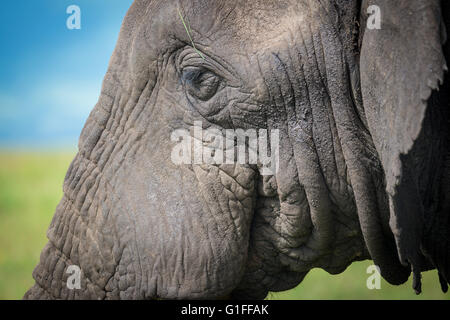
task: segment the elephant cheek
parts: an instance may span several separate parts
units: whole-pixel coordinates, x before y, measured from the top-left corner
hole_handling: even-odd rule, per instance
[[[247,256],[250,223],[253,211],[253,173],[245,175],[243,169],[233,165],[228,168],[221,168],[212,165],[176,166],[168,160],[163,163],[154,156],[153,158],[135,160],[129,168],[124,170],[118,194],[121,199],[121,206],[119,214],[128,216],[129,224],[118,227],[127,229],[127,245],[133,253],[133,263],[137,265],[138,290],[144,298],[216,298],[228,295],[238,284],[243,274]],[[233,174],[246,177],[248,181],[241,181],[242,185],[247,184],[248,189],[244,188],[233,178]]]

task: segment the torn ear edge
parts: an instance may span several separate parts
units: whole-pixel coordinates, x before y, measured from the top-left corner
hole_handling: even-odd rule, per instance
[[[413,286],[416,293],[420,293],[421,289],[420,273],[433,267],[438,269],[442,288],[445,292],[450,278],[449,266],[450,262],[449,245],[450,227],[449,223],[450,207],[442,204],[450,201],[450,193],[441,190],[446,189],[445,178],[450,185],[450,164],[438,164],[432,158],[443,154],[439,140],[445,137],[448,145],[447,118],[449,84],[444,82],[444,71],[447,71],[446,58],[450,58],[444,46],[446,39],[446,22],[448,29],[449,5],[441,5],[440,0],[428,0],[428,6],[423,6],[420,0],[363,0],[360,12],[361,17],[358,46],[360,50],[360,69],[362,100],[368,127],[381,161],[385,175],[390,213],[389,225],[394,236],[399,260],[402,265],[410,267],[414,277]],[[382,24],[380,30],[370,30],[366,28],[368,13],[367,8],[372,4],[380,7]],[[436,189],[436,185],[441,189],[439,201],[440,207],[434,205],[430,189]],[[435,176],[440,172],[439,180],[425,177],[420,173],[431,169]],[[443,119],[432,109],[438,107],[446,114]],[[445,124],[434,126],[436,121]],[[436,93],[441,85],[441,93]]]
[[[445,118],[443,125],[445,129],[444,150],[442,156],[442,167],[440,181],[440,187],[438,197],[438,207],[425,221],[423,241],[423,250],[432,262],[434,267],[438,270],[439,279],[441,286],[443,292],[447,292],[450,281],[450,74],[447,72],[444,79],[444,83],[438,92],[434,91],[429,101],[435,101],[445,110]],[[443,42],[443,51],[447,62],[450,61],[450,42],[447,36],[450,29],[450,3],[447,1],[442,1],[441,6],[442,11],[441,38]]]

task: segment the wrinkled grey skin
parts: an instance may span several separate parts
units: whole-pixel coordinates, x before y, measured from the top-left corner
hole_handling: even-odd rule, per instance
[[[81,134],[78,153],[66,174],[64,193],[48,232],[49,241],[33,274],[36,283],[24,296],[28,299],[85,299],[264,298],[268,292],[294,288],[314,266],[336,275],[354,261],[372,258],[381,269],[382,276],[392,284],[403,284],[413,272],[415,290],[420,292],[420,272],[438,267],[443,290],[450,279],[449,208],[450,156],[448,152],[448,82],[445,78],[445,56],[449,57],[445,30],[450,8],[436,0],[359,1],[343,0],[216,0],[136,0],[126,17],[103,84],[101,95]],[[218,129],[280,129],[280,170],[273,176],[262,176],[258,165],[176,165],[169,159],[174,143],[169,139],[172,130],[190,127],[197,120]],[[367,6],[377,4],[382,12],[382,30],[366,30]],[[66,287],[68,265],[81,266],[81,290],[71,290]],[[205,59],[195,51],[177,11],[189,22],[194,43]]]

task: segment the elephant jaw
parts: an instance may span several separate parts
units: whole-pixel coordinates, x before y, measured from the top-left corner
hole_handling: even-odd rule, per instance
[[[238,284],[243,275],[246,262],[251,222],[255,200],[255,171],[248,166],[234,165],[177,165],[157,159],[162,154],[153,154],[148,158],[144,156],[135,159],[123,167],[122,184],[115,190],[120,196],[121,207],[117,209],[116,215],[128,215],[128,232],[124,233],[136,273],[135,294],[142,298],[161,299],[205,298],[215,299],[229,295]]]

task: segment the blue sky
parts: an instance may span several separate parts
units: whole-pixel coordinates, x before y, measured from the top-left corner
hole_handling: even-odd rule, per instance
[[[86,119],[97,100],[100,92],[102,80],[119,34],[121,23],[133,0],[80,0],[76,1],[54,0],[17,0],[2,3],[0,13],[0,42],[0,148],[40,148],[44,147],[57,148],[76,148],[79,135]],[[81,30],[69,30],[66,25],[67,17],[66,8],[71,5],[78,5],[81,10]]]

